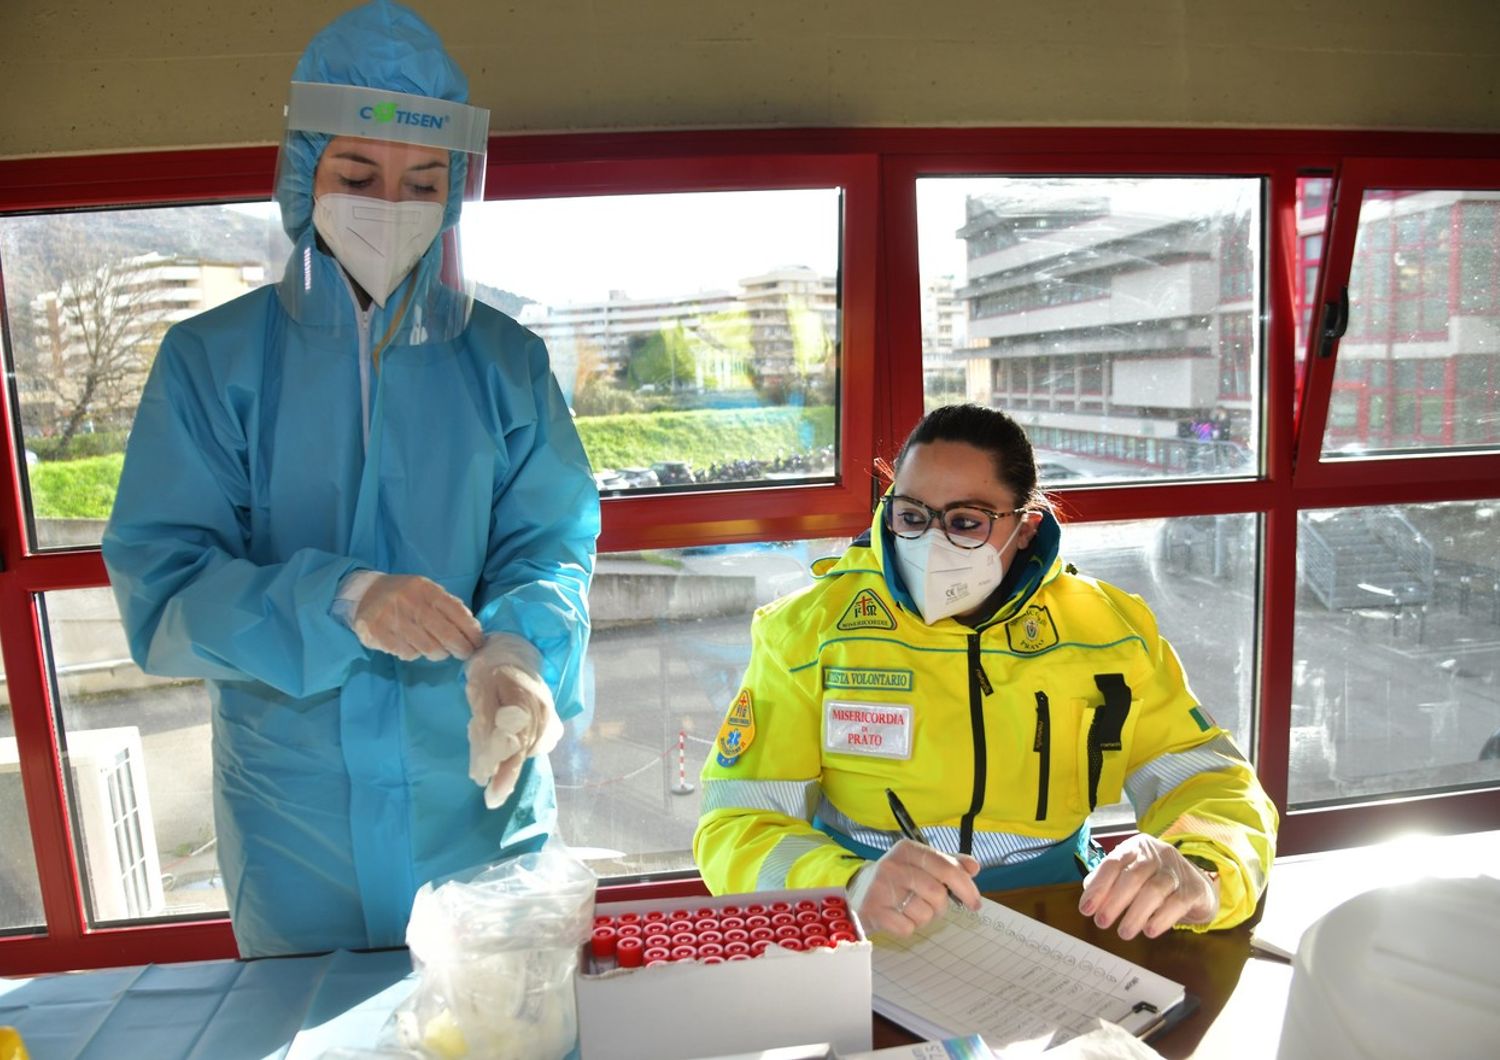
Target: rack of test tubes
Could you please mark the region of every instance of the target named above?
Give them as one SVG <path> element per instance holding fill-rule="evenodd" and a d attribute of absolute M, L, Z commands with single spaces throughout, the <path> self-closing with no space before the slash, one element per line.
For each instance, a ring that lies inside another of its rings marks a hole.
<path fill-rule="evenodd" d="M 751 960 L 761 956 L 773 945 L 789 951 L 807 951 L 860 941 L 863 937 L 842 895 L 827 895 L 789 900 L 757 901 L 755 895 L 733 896 L 722 904 L 684 904 L 673 908 L 598 914 L 585 953 L 584 974 L 600 974 L 619 968 L 640 968 L 682 962 L 709 964 Z"/>

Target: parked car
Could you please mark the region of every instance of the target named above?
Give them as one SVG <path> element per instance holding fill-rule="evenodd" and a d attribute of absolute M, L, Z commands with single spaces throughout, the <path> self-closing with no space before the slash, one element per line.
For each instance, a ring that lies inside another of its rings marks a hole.
<path fill-rule="evenodd" d="M 683 461 L 665 461 L 652 464 L 651 470 L 655 473 L 660 484 L 665 485 L 692 484 L 694 480 L 693 470 L 690 463 Z"/>
<path fill-rule="evenodd" d="M 618 473 L 624 480 L 626 488 L 650 488 L 659 486 L 661 483 L 655 471 L 648 468 L 621 468 Z"/>
<path fill-rule="evenodd" d="M 613 469 L 605 468 L 593 473 L 597 488 L 601 491 L 626 489 L 628 485 L 623 476 Z"/>
<path fill-rule="evenodd" d="M 1083 474 L 1061 463 L 1048 461 L 1039 461 L 1037 465 L 1038 481 L 1044 484 L 1053 484 L 1067 480 L 1083 478 Z"/>

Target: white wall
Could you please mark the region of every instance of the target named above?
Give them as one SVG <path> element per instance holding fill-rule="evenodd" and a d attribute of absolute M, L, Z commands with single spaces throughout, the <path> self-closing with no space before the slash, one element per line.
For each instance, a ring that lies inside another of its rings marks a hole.
<path fill-rule="evenodd" d="M 598 0 L 414 0 L 413 5 L 439 30 L 471 79 L 473 101 L 491 109 L 493 132 L 776 126 L 1143 125 L 1405 128 L 1500 131 L 1500 5 L 1491 0 L 1136 0 L 779 0 L 710 4 L 697 0 L 605 3 Z M 275 142 L 287 80 L 310 34 L 351 4 L 338 0 L 267 0 L 252 4 L 214 0 L 5 0 L 0 13 L 0 157 Z"/>

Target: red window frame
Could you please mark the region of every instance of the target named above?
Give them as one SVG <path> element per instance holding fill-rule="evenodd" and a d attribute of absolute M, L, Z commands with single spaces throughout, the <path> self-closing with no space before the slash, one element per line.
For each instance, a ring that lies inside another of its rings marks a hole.
<path fill-rule="evenodd" d="M 1363 503 L 1474 499 L 1493 495 L 1500 457 L 1487 454 L 1329 464 L 1319 461 L 1334 359 L 1317 357 L 1317 338 L 1296 350 L 1298 174 L 1334 171 L 1328 253 L 1315 304 L 1347 282 L 1357 211 L 1338 208 L 1365 188 L 1444 187 L 1463 180 L 1500 188 L 1500 136 L 1150 129 L 812 130 L 492 138 L 489 198 L 736 188 L 844 186 L 844 358 L 841 382 L 841 478 L 837 485 L 606 500 L 602 550 L 851 534 L 866 525 L 871 497 L 866 465 L 876 456 L 889 457 L 923 406 L 915 180 L 924 175 L 1243 175 L 1265 179 L 1262 473 L 1239 481 L 1068 489 L 1068 517 L 1080 521 L 1249 512 L 1264 517 L 1257 756 L 1261 778 L 1279 805 L 1286 806 L 1292 648 L 1297 512 L 1305 508 Z M 67 816 L 50 685 L 35 597 L 43 592 L 107 584 L 98 549 L 28 554 L 10 397 L 1 434 L 0 627 L 46 924 L 45 934 L 0 938 L 0 974 L 227 956 L 235 952 L 227 920 L 90 929 Z M 276 154 L 267 147 L 0 162 L 0 212 L 267 198 Z M 1280 848 L 1288 853 L 1362 841 L 1389 827 L 1420 825 L 1445 832 L 1490 826 L 1500 812 L 1500 788 L 1286 814 Z M 622 887 L 622 895 L 702 893 L 697 880 Z M 750 498 L 754 510 L 727 514 Z"/>

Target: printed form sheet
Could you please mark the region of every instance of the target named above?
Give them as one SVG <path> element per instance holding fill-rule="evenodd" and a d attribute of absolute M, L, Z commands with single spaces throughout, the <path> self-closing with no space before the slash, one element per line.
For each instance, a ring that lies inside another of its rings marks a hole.
<path fill-rule="evenodd" d="M 979 1033 L 992 1049 L 1034 1042 L 1038 1051 L 1092 1031 L 1101 1017 L 1138 1036 L 1156 1025 L 1167 1011 L 1184 1000 L 1184 987 L 1140 966 L 986 899 L 978 913 L 956 908 L 907 941 L 879 938 L 873 952 L 874 1010 L 930 1040 Z"/>

